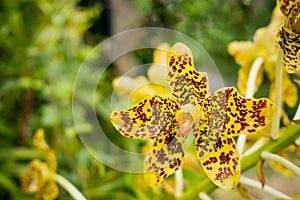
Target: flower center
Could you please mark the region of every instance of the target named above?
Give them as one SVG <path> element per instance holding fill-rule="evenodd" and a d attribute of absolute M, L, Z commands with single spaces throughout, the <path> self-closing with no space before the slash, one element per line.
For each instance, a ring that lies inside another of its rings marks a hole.
<path fill-rule="evenodd" d="M 198 122 L 199 122 L 200 118 L 199 110 L 197 107 L 197 106 L 190 104 L 186 104 L 181 107 L 181 110 L 177 111 L 175 116 L 176 120 L 179 124 L 179 128 L 178 133 L 179 136 L 185 137 L 191 129 L 194 124 Z"/>

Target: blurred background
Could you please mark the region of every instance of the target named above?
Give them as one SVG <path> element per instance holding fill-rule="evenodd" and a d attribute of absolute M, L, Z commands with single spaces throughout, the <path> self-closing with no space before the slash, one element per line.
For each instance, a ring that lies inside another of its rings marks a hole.
<path fill-rule="evenodd" d="M 27 194 L 21 187 L 20 176 L 26 172 L 30 161 L 37 158 L 43 160 L 44 156 L 33 146 L 32 137 L 38 128 L 42 128 L 49 146 L 54 150 L 57 161 L 57 167 L 56 172 L 71 182 L 89 199 L 173 199 L 174 191 L 172 176 L 162 188 L 150 189 L 145 183 L 141 174 L 124 173 L 110 168 L 95 159 L 89 154 L 81 143 L 73 124 L 72 107 L 72 92 L 76 74 L 81 64 L 93 48 L 102 41 L 117 33 L 134 28 L 151 26 L 156 27 L 162 27 L 176 30 L 189 36 L 201 44 L 212 57 L 223 77 L 226 86 L 237 85 L 237 74 L 239 67 L 228 53 L 227 48 L 228 43 L 235 40 L 251 40 L 257 28 L 268 25 L 276 1 L 264 0 L 236 0 L 228 1 L 214 0 L 206 1 L 192 0 L 188 1 L 178 0 L 156 0 L 152 1 L 144 0 L 131 1 L 113 0 L 85 0 L 79 1 L 59 0 L 1 0 L 0 5 L 0 137 L 0 199 L 35 199 L 35 194 Z M 151 63 L 153 50 L 139 53 L 123 60 L 116 62 L 107 69 L 99 83 L 96 112 L 100 122 L 105 123 L 108 127 L 103 127 L 115 144 L 123 148 L 142 152 L 145 143 L 141 142 L 131 143 L 114 130 L 108 117 L 111 111 L 109 107 L 110 101 L 109 97 L 113 89 L 112 82 L 115 77 L 124 73 L 129 70 L 128 66 L 134 66 L 141 63 Z M 186 162 L 184 172 L 187 188 L 202 180 L 204 175 L 200 173 L 199 164 L 192 155 Z M 59 195 L 56 199 L 73 199 L 66 191 L 59 186 Z M 220 192 L 226 196 L 228 192 L 217 191 L 213 194 L 217 198 Z M 231 199 L 235 198 L 231 192 Z M 240 195 L 236 194 L 237 200 Z"/>

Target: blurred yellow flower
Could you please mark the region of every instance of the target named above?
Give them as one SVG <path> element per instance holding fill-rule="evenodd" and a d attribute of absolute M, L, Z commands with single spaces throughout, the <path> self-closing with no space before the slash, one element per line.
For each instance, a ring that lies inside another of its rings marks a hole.
<path fill-rule="evenodd" d="M 235 60 L 241 67 L 239 71 L 238 83 L 238 87 L 241 94 L 245 96 L 249 74 L 251 69 L 252 65 L 257 58 L 262 58 L 263 60 L 262 66 L 261 66 L 256 79 L 255 92 L 262 83 L 265 74 L 270 83 L 269 96 L 271 100 L 275 100 L 275 74 L 276 60 L 278 52 L 278 47 L 276 47 L 276 32 L 277 30 L 283 22 L 284 18 L 280 12 L 279 8 L 275 8 L 272 15 L 271 21 L 268 26 L 260 28 L 257 30 L 254 36 L 253 42 L 249 41 L 234 41 L 228 45 L 228 52 L 234 56 Z M 283 72 L 282 89 L 282 101 L 290 107 L 294 107 L 297 102 L 297 88 L 292 82 L 287 74 Z"/>
<path fill-rule="evenodd" d="M 37 159 L 35 159 L 29 163 L 29 167 L 28 171 L 24 174 L 22 175 L 21 180 L 21 185 L 24 192 L 29 193 L 36 193 L 36 199 L 45 199 L 49 200 L 56 199 L 58 195 L 58 187 L 56 186 L 55 179 L 54 175 L 56 174 L 49 169 L 48 164 Z"/>
<path fill-rule="evenodd" d="M 56 172 L 57 165 L 56 161 L 56 157 L 54 151 L 50 148 L 45 140 L 44 135 L 44 130 L 42 129 L 38 129 L 35 133 L 34 137 L 33 138 L 33 143 L 34 145 L 40 152 L 44 154 L 47 161 L 48 166 L 51 171 Z"/>
<path fill-rule="evenodd" d="M 300 73 L 300 19 L 299 21 L 300 15 L 300 0 L 277 0 L 277 4 L 285 18 L 284 24 L 280 27 L 277 33 L 277 37 L 276 39 L 278 44 L 282 50 L 282 61 L 284 69 L 289 73 Z"/>
<path fill-rule="evenodd" d="M 139 101 L 148 96 L 159 95 L 163 97 L 171 97 L 172 95 L 166 80 L 168 72 L 167 69 L 167 58 L 168 52 L 170 48 L 169 44 L 165 43 L 161 43 L 154 51 L 153 58 L 153 62 L 147 72 L 148 78 L 144 76 L 139 76 L 132 78 L 128 76 L 119 76 L 113 80 L 113 86 L 118 94 L 122 96 L 128 96 L 135 101 Z"/>
<path fill-rule="evenodd" d="M 36 199 L 42 199 L 49 200 L 56 199 L 58 195 L 58 189 L 55 178 L 56 172 L 56 157 L 53 150 L 50 148 L 44 138 L 44 133 L 43 129 L 38 129 L 35 134 L 33 139 L 33 143 L 36 148 L 45 156 L 47 162 L 43 162 L 37 159 L 32 160 L 29 164 L 29 169 L 21 177 L 21 185 L 24 192 L 29 193 L 36 193 Z"/>

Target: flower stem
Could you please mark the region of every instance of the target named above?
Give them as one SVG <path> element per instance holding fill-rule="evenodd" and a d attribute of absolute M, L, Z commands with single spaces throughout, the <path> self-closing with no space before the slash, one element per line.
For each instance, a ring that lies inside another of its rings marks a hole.
<path fill-rule="evenodd" d="M 55 173 L 55 178 L 56 182 L 62 186 L 65 190 L 69 192 L 72 197 L 77 200 L 86 200 L 86 199 L 82 194 L 80 191 L 78 191 L 76 187 L 66 179 L 60 175 L 56 174 Z"/>
<path fill-rule="evenodd" d="M 281 192 L 270 186 L 266 185 L 265 185 L 263 189 L 263 191 L 275 197 L 285 199 L 292 199 L 292 198 Z M 240 183 L 247 185 L 260 190 L 262 189 L 262 185 L 259 181 L 251 179 L 242 175 L 240 177 Z"/>
<path fill-rule="evenodd" d="M 206 193 L 200 192 L 198 196 L 201 200 L 212 200 Z"/>
<path fill-rule="evenodd" d="M 253 62 L 250 73 L 249 74 L 247 85 L 246 94 L 246 98 L 252 98 L 254 95 L 256 81 L 257 75 L 261 66 L 262 66 L 264 59 L 260 57 L 259 57 Z"/>
<path fill-rule="evenodd" d="M 255 144 L 254 144 L 242 155 L 245 156 L 249 155 L 257 150 L 263 146 L 267 141 L 267 139 L 262 137 L 263 138 L 258 139 Z"/>
<path fill-rule="evenodd" d="M 292 171 L 299 176 L 300 176 L 300 168 L 295 165 L 289 161 L 276 154 L 271 153 L 264 151 L 261 153 L 261 157 L 266 160 L 272 160 L 277 162 L 281 164 Z"/>
<path fill-rule="evenodd" d="M 254 95 L 256 80 L 258 72 L 263 62 L 263 58 L 259 57 L 253 62 L 249 75 L 247 85 L 246 94 L 246 98 L 252 98 Z M 240 156 L 243 153 L 247 138 L 247 134 L 243 134 L 238 137 L 237 146 Z"/>
<path fill-rule="evenodd" d="M 184 186 L 183 181 L 183 177 L 182 168 L 179 168 L 175 173 L 175 197 L 178 197 L 182 195 Z"/>
<path fill-rule="evenodd" d="M 272 123 L 271 138 L 275 141 L 278 137 L 279 128 L 280 124 L 281 108 L 281 104 L 282 86 L 282 63 L 281 59 L 282 59 L 281 51 L 279 48 L 278 52 L 276 66 L 276 82 L 275 89 L 276 93 L 275 100 L 275 105 L 277 109 L 277 111 Z"/>

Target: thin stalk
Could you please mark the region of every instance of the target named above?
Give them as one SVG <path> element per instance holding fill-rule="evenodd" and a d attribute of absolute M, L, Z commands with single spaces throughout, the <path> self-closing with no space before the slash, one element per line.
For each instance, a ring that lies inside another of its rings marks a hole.
<path fill-rule="evenodd" d="M 263 146 L 267 141 L 267 139 L 262 137 L 263 138 L 258 139 L 255 143 L 256 144 L 254 144 L 242 155 L 245 156 L 249 155 L 257 150 Z"/>
<path fill-rule="evenodd" d="M 175 197 L 178 197 L 182 195 L 184 186 L 183 181 L 184 180 L 183 177 L 182 168 L 179 168 L 175 173 Z"/>
<path fill-rule="evenodd" d="M 55 178 L 56 182 L 62 186 L 66 191 L 68 191 L 71 196 L 76 200 L 86 200 L 86 199 L 78 189 L 71 183 L 66 179 L 63 177 L 57 174 L 55 174 Z"/>
<path fill-rule="evenodd" d="M 276 66 L 276 82 L 275 89 L 276 93 L 275 100 L 275 105 L 277 109 L 277 111 L 272 123 L 271 138 L 275 141 L 278 137 L 279 128 L 280 124 L 281 108 L 281 104 L 282 86 L 282 63 L 281 59 L 282 59 L 281 51 L 279 48 L 278 52 Z"/>
<path fill-rule="evenodd" d="M 285 194 L 270 186 L 266 185 L 264 185 L 263 191 L 277 198 L 286 199 L 292 199 L 292 198 Z M 262 190 L 262 185 L 259 181 L 251 179 L 247 177 L 241 175 L 240 179 L 240 183 L 244 184 L 257 189 L 260 190 Z"/>
<path fill-rule="evenodd" d="M 264 151 L 261 153 L 261 157 L 266 160 L 270 160 L 275 161 L 281 164 L 292 171 L 299 176 L 300 176 L 300 168 L 295 165 L 289 161 L 280 156 L 276 155 L 278 154 L 271 153 Z"/>
<path fill-rule="evenodd" d="M 8 178 L 7 174 L 0 172 L 0 184 L 2 188 L 8 191 L 9 191 L 12 196 L 13 197 L 15 197 L 12 199 L 18 199 L 17 196 L 17 192 L 19 188 L 18 187 L 14 181 L 9 177 Z"/>
<path fill-rule="evenodd" d="M 261 66 L 262 66 L 264 59 L 258 56 L 252 65 L 251 70 L 249 74 L 247 85 L 246 94 L 246 98 L 252 98 L 254 95 L 255 88 L 257 75 Z"/>
<path fill-rule="evenodd" d="M 202 200 L 212 200 L 206 193 L 200 192 L 202 193 L 199 193 L 198 197 Z"/>
<path fill-rule="evenodd" d="M 263 58 L 259 57 L 253 62 L 251 68 L 248 79 L 246 91 L 246 98 L 252 98 L 254 95 L 256 80 L 259 70 L 263 63 Z M 240 154 L 241 156 L 244 150 L 247 138 L 247 134 L 243 134 L 239 136 L 237 142 L 237 147 Z"/>
<path fill-rule="evenodd" d="M 243 155 L 243 154 L 245 147 L 247 139 L 247 134 L 241 134 L 243 135 L 239 135 L 237 142 L 237 147 L 238 151 L 242 157 Z"/>

